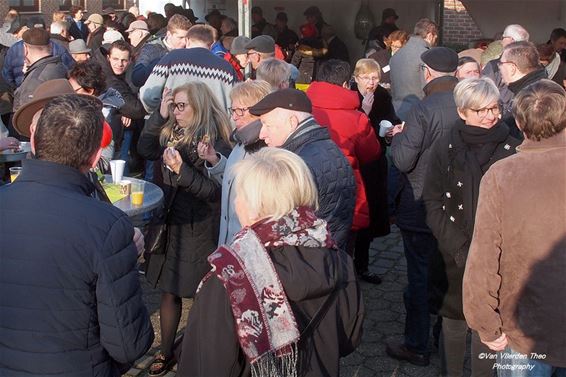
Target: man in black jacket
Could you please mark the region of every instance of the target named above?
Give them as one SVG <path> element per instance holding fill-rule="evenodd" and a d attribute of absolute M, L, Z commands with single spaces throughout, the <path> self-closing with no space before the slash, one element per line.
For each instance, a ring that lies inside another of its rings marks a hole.
<path fill-rule="evenodd" d="M 124 132 L 124 127 L 127 128 L 131 126 L 132 122 L 143 119 L 146 113 L 144 108 L 138 97 L 134 92 L 126 79 L 126 71 L 131 62 L 132 48 L 128 43 L 122 40 L 113 42 L 108 51 L 107 55 L 105 55 L 102 48 L 95 51 L 94 58 L 102 67 L 106 76 L 106 84 L 107 88 L 112 88 L 118 91 L 124 100 L 124 104 L 119 111 L 122 117 L 122 123 L 123 127 L 113 128 L 113 139 L 115 143 L 115 156 L 119 155 Z"/>
<path fill-rule="evenodd" d="M 346 250 L 353 218 L 356 194 L 356 184 L 352 168 L 340 150 L 331 139 L 327 128 L 319 126 L 312 116 L 312 104 L 304 92 L 293 89 L 283 89 L 270 94 L 248 110 L 251 114 L 259 116 L 263 125 L 259 136 L 269 147 L 281 147 L 297 154 L 303 159 L 311 171 L 318 189 L 319 199 L 319 207 L 317 215 L 328 222 L 332 236 L 342 250 Z"/>
<path fill-rule="evenodd" d="M 95 97 L 67 93 L 52 100 L 34 118 L 31 128 L 32 150 L 36 158 L 23 160 L 23 171 L 13 184 L 0 187 L 0 239 L 0 294 L 1 299 L 0 334 L 0 376 L 117 376 L 126 372 L 131 365 L 149 349 L 154 337 L 149 315 L 143 303 L 136 264 L 137 252 L 133 242 L 134 230 L 127 216 L 112 206 L 91 197 L 94 187 L 85 174 L 100 159 L 103 128 L 102 104 Z M 40 98 L 27 106 L 27 110 L 32 112 L 43 105 Z"/>
<path fill-rule="evenodd" d="M 428 167 L 432 144 L 459 120 L 453 95 L 453 90 L 459 80 L 454 76 L 458 63 L 458 56 L 454 51 L 444 47 L 435 47 L 423 53 L 420 58 L 425 63 L 421 66 L 427 84 L 423 89 L 426 97 L 414 106 L 408 115 L 405 127 L 395 126 L 391 150 L 394 164 L 402 172 L 396 197 L 397 207 L 396 212 L 398 225 L 402 233 L 405 255 L 407 262 L 408 286 L 404 294 L 406 311 L 405 338 L 403 344 L 389 344 L 386 350 L 391 357 L 409 362 L 416 365 L 425 366 L 429 364 L 428 347 L 430 324 L 428 297 L 428 262 L 430 255 L 437 252 L 437 243 L 426 223 L 426 215 L 422 195 L 424 180 Z"/>

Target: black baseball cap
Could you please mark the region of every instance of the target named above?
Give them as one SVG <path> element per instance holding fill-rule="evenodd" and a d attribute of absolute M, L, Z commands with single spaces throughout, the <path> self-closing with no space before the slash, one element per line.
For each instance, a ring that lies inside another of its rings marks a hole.
<path fill-rule="evenodd" d="M 303 112 L 312 113 L 312 103 L 304 92 L 299 90 L 289 88 L 276 91 L 269 94 L 256 104 L 249 108 L 249 112 L 254 115 L 259 116 L 268 113 L 276 108 L 280 108 Z"/>

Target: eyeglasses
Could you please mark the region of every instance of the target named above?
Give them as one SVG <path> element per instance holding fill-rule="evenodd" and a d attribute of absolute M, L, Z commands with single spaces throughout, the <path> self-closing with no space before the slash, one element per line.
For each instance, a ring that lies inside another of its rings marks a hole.
<path fill-rule="evenodd" d="M 235 114 L 236 115 L 239 117 L 241 117 L 245 115 L 245 113 L 250 109 L 248 108 L 229 108 L 229 111 L 231 116 Z"/>
<path fill-rule="evenodd" d="M 249 52 L 246 54 L 248 57 L 256 54 L 260 55 L 259 54 L 258 52 Z"/>
<path fill-rule="evenodd" d="M 424 71 L 428 68 L 426 64 L 422 64 L 422 62 L 419 66 L 420 70 L 423 71 Z"/>
<path fill-rule="evenodd" d="M 499 116 L 501 113 L 500 107 L 499 106 L 495 106 L 495 107 L 479 109 L 470 109 L 470 110 L 475 112 L 480 119 L 487 117 L 488 113 L 490 113 L 495 117 Z"/>
<path fill-rule="evenodd" d="M 175 109 L 181 112 L 185 110 L 185 108 L 188 104 L 189 103 L 179 102 L 177 103 L 171 103 L 171 105 L 170 105 L 173 110 Z"/>
<path fill-rule="evenodd" d="M 499 67 L 500 67 L 505 64 L 511 64 L 516 65 L 516 63 L 509 61 L 500 61 L 497 63 Z"/>
<path fill-rule="evenodd" d="M 378 82 L 380 78 L 378 77 L 380 76 L 357 76 L 358 79 L 364 82 Z"/>

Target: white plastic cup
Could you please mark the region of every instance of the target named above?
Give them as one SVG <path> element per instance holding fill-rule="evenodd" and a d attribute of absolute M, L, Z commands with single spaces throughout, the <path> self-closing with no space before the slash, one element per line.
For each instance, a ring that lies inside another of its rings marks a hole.
<path fill-rule="evenodd" d="M 110 166 L 111 170 L 112 180 L 114 184 L 119 184 L 122 180 L 124 170 L 125 166 L 125 161 L 123 160 L 111 160 L 110 162 Z"/>
<path fill-rule="evenodd" d="M 381 137 L 385 137 L 390 128 L 391 128 L 394 126 L 390 121 L 386 120 L 382 120 L 379 124 L 380 128 L 379 129 L 379 136 Z"/>

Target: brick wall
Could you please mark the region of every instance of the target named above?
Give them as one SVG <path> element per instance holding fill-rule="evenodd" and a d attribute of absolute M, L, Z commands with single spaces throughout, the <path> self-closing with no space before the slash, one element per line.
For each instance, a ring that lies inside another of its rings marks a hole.
<path fill-rule="evenodd" d="M 470 41 L 482 38 L 482 34 L 475 22 L 468 13 L 464 5 L 458 0 L 445 0 L 444 5 L 444 17 L 443 44 L 452 45 L 468 46 Z"/>

